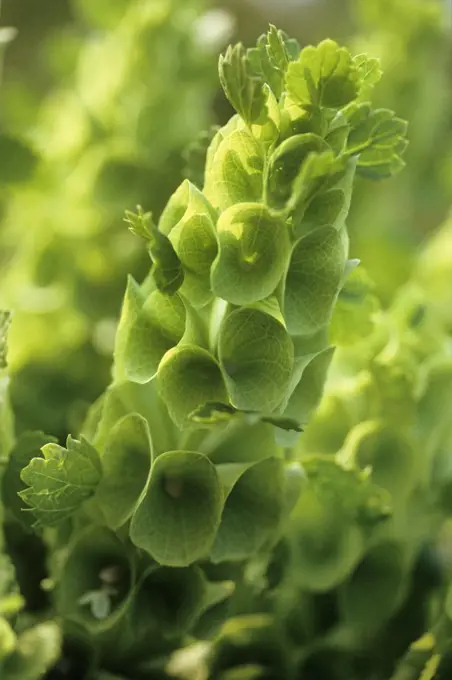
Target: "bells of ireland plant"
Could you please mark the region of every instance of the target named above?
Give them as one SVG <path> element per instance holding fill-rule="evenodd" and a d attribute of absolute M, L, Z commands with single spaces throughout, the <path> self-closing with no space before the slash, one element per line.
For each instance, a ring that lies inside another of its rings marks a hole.
<path fill-rule="evenodd" d="M 64 445 L 45 443 L 41 457 L 33 457 L 22 471 L 21 502 L 30 508 L 38 524 L 52 533 L 52 549 L 59 549 L 55 531 L 64 526 L 64 548 L 54 566 L 55 600 L 60 615 L 96 635 L 109 655 L 128 654 L 145 640 L 141 653 L 151 653 L 149 645 L 165 654 L 163 641 L 207 625 L 209 611 L 231 596 L 247 565 L 258 557 L 268 561 L 293 520 L 301 528 L 291 547 L 291 563 L 304 565 L 297 582 L 301 589 L 308 581 L 316 591 L 331 587 L 358 562 L 364 543 L 361 518 L 368 493 L 374 498 L 372 517 L 376 520 L 388 514 L 386 493 L 366 477 L 359 460 L 344 465 L 338 460 L 323 462 L 314 455 L 305 463 L 297 455 L 298 440 L 319 404 L 334 349 L 330 342 L 330 320 L 341 292 L 358 262 L 349 258 L 346 224 L 356 174 L 378 180 L 401 169 L 406 125 L 390 111 L 373 109 L 367 97 L 381 74 L 377 60 L 361 55 L 355 57 L 331 40 L 302 49 L 273 26 L 254 48 L 230 47 L 218 62 L 221 85 L 236 113 L 225 126 L 206 137 L 204 170 L 196 183 L 184 179 L 157 221 L 141 207 L 126 213 L 126 222 L 150 254 L 150 272 L 142 284 L 129 279 L 116 338 L 112 383 L 91 410 L 81 434 Z M 316 547 L 316 534 L 333 515 L 335 523 L 327 538 L 328 550 Z M 169 594 L 169 602 L 158 596 L 159 587 Z M 334 490 L 334 510 L 326 503 Z"/>

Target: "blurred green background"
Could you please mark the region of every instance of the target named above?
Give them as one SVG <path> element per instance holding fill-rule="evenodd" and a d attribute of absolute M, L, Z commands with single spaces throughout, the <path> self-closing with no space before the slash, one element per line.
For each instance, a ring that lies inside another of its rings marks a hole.
<path fill-rule="evenodd" d="M 217 54 L 232 40 L 252 44 L 272 21 L 305 44 L 329 37 L 344 41 L 356 51 L 366 51 L 381 58 L 385 76 L 375 98 L 411 122 L 407 169 L 391 182 L 375 185 L 360 181 L 349 220 L 353 256 L 359 256 L 374 282 L 383 305 L 389 304 L 395 290 L 410 276 L 414 254 L 427 235 L 446 221 L 452 190 L 452 42 L 449 0 L 231 0 L 220 3 L 190 0 L 2 0 L 1 25 L 17 27 L 18 35 L 6 49 L 0 107 L 0 151 L 3 169 L 0 173 L 0 304 L 14 310 L 11 344 L 12 396 L 19 430 L 39 427 L 60 437 L 78 428 L 88 405 L 108 383 L 114 332 L 128 272 L 140 279 L 146 270 L 146 258 L 122 221 L 124 210 L 139 203 L 157 215 L 183 176 L 187 145 L 212 124 L 223 123 L 231 113 L 219 90 L 216 72 Z M 440 245 L 446 272 L 450 254 Z"/>

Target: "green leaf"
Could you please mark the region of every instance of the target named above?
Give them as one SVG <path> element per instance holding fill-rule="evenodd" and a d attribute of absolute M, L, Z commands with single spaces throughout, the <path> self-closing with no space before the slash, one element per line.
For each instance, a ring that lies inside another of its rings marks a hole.
<path fill-rule="evenodd" d="M 130 380 L 142 384 L 150 381 L 157 373 L 160 362 L 167 351 L 174 347 L 182 340 L 186 326 L 186 313 L 185 306 L 179 295 L 168 296 L 158 291 L 152 291 L 138 312 L 135 308 L 134 317 L 131 322 L 124 352 L 124 366 L 126 377 Z"/>
<path fill-rule="evenodd" d="M 269 159 L 265 179 L 265 200 L 269 207 L 278 210 L 283 210 L 287 208 L 295 190 L 301 172 L 313 152 L 329 151 L 329 146 L 320 136 L 309 133 L 292 136 L 280 144 Z"/>
<path fill-rule="evenodd" d="M 294 356 L 293 343 L 282 323 L 269 314 L 254 308 L 244 308 L 232 312 L 223 321 L 219 336 L 219 358 L 231 402 L 237 409 L 266 412 L 270 413 L 275 410 L 284 397 L 290 382 Z"/>
<path fill-rule="evenodd" d="M 369 97 L 372 89 L 380 80 L 382 76 L 382 71 L 379 59 L 371 57 L 365 54 L 359 54 L 352 59 L 357 69 L 359 78 L 360 97 Z"/>
<path fill-rule="evenodd" d="M 217 209 L 222 211 L 237 203 L 258 202 L 262 199 L 263 183 L 264 153 L 262 145 L 245 129 L 237 129 L 220 141 L 218 147 L 213 155 L 210 168 L 206 178 L 204 193 L 209 202 Z"/>
<path fill-rule="evenodd" d="M 216 360 L 207 350 L 191 345 L 182 345 L 167 353 L 160 364 L 157 376 L 159 393 L 166 405 L 170 415 L 176 425 L 181 428 L 188 425 L 190 421 L 190 416 L 195 409 L 210 401 L 227 401 L 227 394 L 220 368 Z"/>
<path fill-rule="evenodd" d="M 340 287 L 345 268 L 346 254 L 341 233 L 332 227 L 324 227 L 309 233 L 298 242 L 293 251 L 285 282 L 284 299 L 284 315 L 289 333 L 297 335 L 309 335 L 315 333 L 329 322 Z"/>
<path fill-rule="evenodd" d="M 146 482 L 149 473 L 152 457 L 152 445 L 148 423 L 142 416 L 136 413 L 131 413 L 118 421 L 111 431 L 104 448 L 101 459 L 103 475 L 97 488 L 96 497 L 107 523 L 110 528 L 116 529 L 123 525 L 131 516 Z"/>
<path fill-rule="evenodd" d="M 347 153 L 351 155 L 359 155 L 357 166 L 357 171 L 362 175 L 368 178 L 377 180 L 392 176 L 404 167 L 404 163 L 401 157 L 406 148 L 406 141 L 407 125 L 406 121 L 396 117 L 392 111 L 385 109 L 372 110 L 369 104 L 361 104 L 351 108 L 347 115 L 351 129 L 347 143 Z"/>
<path fill-rule="evenodd" d="M 359 73 L 347 49 L 339 46 L 333 40 L 324 40 L 317 47 L 311 46 L 306 47 L 302 50 L 298 60 L 289 64 L 286 75 L 286 90 L 293 101 L 303 106 L 310 105 L 331 108 L 341 108 L 356 98 L 358 93 Z"/>
<path fill-rule="evenodd" d="M 215 295 L 236 305 L 246 305 L 267 297 L 273 293 L 284 273 L 290 250 L 289 228 L 281 219 L 272 215 L 263 204 L 243 203 L 231 207 L 222 213 L 217 225 L 219 252 L 211 270 L 211 279 L 212 289 Z"/>
<path fill-rule="evenodd" d="M 284 78 L 289 62 L 298 57 L 300 50 L 297 41 L 288 39 L 287 35 L 283 31 L 279 30 L 274 26 L 270 25 L 269 31 L 258 39 L 256 48 L 252 48 L 247 51 L 248 60 L 254 73 L 262 78 L 270 87 L 275 96 L 279 99 L 282 93 L 284 85 Z"/>
<path fill-rule="evenodd" d="M 153 263 L 152 274 L 157 287 L 161 292 L 172 296 L 182 285 L 184 278 L 184 272 L 179 259 L 170 241 L 157 227 L 153 222 L 151 213 L 144 213 L 141 207 L 138 205 L 136 214 L 126 210 L 126 216 L 125 220 L 130 226 L 130 230 L 136 235 L 144 239 L 146 243 Z"/>
<path fill-rule="evenodd" d="M 30 527 L 33 522 L 33 518 L 30 512 L 23 512 L 27 509 L 27 505 L 19 494 L 26 489 L 26 485 L 21 476 L 22 470 L 27 467 L 35 456 L 39 455 L 42 447 L 50 443 L 55 443 L 56 439 L 41 432 L 26 432 L 20 435 L 10 453 L 9 457 L 2 481 L 2 491 L 1 495 L 4 506 L 10 510 L 18 521 L 22 524 Z"/>
<path fill-rule="evenodd" d="M 210 557 L 213 562 L 243 560 L 252 556 L 271 538 L 275 535 L 281 521 L 284 499 L 284 465 L 282 459 L 270 458 L 251 465 L 242 466 L 244 469 L 228 493 L 224 508 L 220 525 Z M 221 480 L 223 466 L 218 466 L 218 471 Z"/>
<path fill-rule="evenodd" d="M 172 451 L 161 455 L 154 462 L 145 490 L 132 518 L 130 536 L 135 545 L 149 553 L 159 564 L 177 567 L 186 566 L 206 556 L 211 547 L 220 521 L 223 504 L 223 494 L 214 465 L 203 454 L 185 451 Z"/>
<path fill-rule="evenodd" d="M 54 443 L 48 443 L 42 447 L 43 458 L 33 458 L 27 466 L 22 470 L 21 478 L 29 487 L 20 493 L 21 500 L 31 507 L 38 525 L 53 526 L 74 514 L 84 502 L 94 494 L 101 477 L 101 467 L 97 451 L 88 441 L 82 438 L 80 442 L 68 436 L 66 449 Z"/>
<path fill-rule="evenodd" d="M 253 72 L 247 52 L 241 43 L 234 46 L 229 46 L 225 54 L 220 56 L 219 63 L 219 72 L 220 82 L 227 98 L 233 107 L 245 122 L 249 125 L 265 120 L 267 114 L 266 99 L 263 89 L 263 80 Z"/>

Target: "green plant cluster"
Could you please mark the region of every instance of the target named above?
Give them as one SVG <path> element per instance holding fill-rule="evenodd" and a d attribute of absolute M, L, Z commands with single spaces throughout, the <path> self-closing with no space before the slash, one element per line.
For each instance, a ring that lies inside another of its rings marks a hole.
<path fill-rule="evenodd" d="M 46 552 L 45 600 L 39 616 L 60 622 L 65 644 L 56 672 L 93 680 L 175 678 L 190 680 L 274 680 L 298 678 L 385 679 L 411 639 L 401 649 L 377 645 L 390 617 L 406 596 L 406 588 L 430 527 L 431 497 L 423 485 L 444 446 L 430 401 L 441 397 L 433 382 L 445 374 L 447 337 L 426 314 L 416 291 L 388 312 L 381 312 L 370 281 L 349 256 L 346 222 L 356 174 L 379 181 L 401 170 L 407 124 L 387 109 L 373 108 L 369 97 L 381 74 L 378 60 L 351 53 L 330 40 L 302 49 L 273 26 L 254 48 L 230 47 L 219 61 L 220 82 L 237 114 L 205 144 L 205 170 L 181 182 L 157 221 L 140 207 L 125 218 L 151 259 L 150 272 L 141 286 L 130 276 L 115 343 L 113 382 L 91 409 L 79 435 L 62 444 L 39 431 L 20 434 L 5 455 L 2 485 L 6 537 L 21 589 L 30 588 L 30 565 L 23 564 L 23 543 Z M 334 374 L 357 374 L 342 402 L 334 393 Z M 332 385 L 317 412 L 332 359 Z M 421 401 L 429 406 L 418 423 L 416 408 Z M 352 344 L 353 352 L 343 348 L 333 360 L 334 346 Z M 374 578 L 375 591 L 370 595 L 365 584 Z M 417 452 L 422 445 L 431 447 L 429 456 Z M 11 680 L 7 660 L 2 673 Z"/>
<path fill-rule="evenodd" d="M 24 150 L 15 136 L 17 148 L 11 148 L 11 137 L 8 133 L 8 106 L 19 106 L 17 97 L 7 93 L 5 103 L 5 137 L 0 139 L 1 154 L 9 159 L 2 172 L 17 182 L 2 191 L 2 228 L 0 238 L 2 253 L 2 305 L 15 311 L 11 348 L 12 396 L 20 429 L 41 427 L 61 436 L 79 426 L 86 406 L 101 393 L 108 381 L 117 319 L 128 272 L 141 277 L 147 263 L 142 250 L 121 226 L 124 206 L 150 202 L 159 212 L 183 175 L 182 149 L 209 123 L 210 98 L 213 90 L 215 74 L 209 47 L 202 42 L 196 25 L 203 9 L 197 1 L 135 0 L 131 2 L 93 3 L 80 0 L 74 4 L 74 36 L 63 28 L 58 39 L 54 35 L 52 64 L 68 61 L 54 87 L 39 106 L 36 118 L 22 133 L 22 139 L 34 149 L 34 155 Z M 65 58 L 70 45 L 73 55 Z"/>

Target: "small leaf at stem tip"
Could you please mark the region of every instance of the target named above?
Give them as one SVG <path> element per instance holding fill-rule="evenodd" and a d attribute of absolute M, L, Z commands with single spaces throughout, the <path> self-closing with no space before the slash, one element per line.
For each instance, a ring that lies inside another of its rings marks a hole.
<path fill-rule="evenodd" d="M 153 263 L 152 274 L 157 288 L 163 293 L 170 295 L 175 294 L 184 282 L 184 271 L 181 263 L 171 242 L 167 236 L 160 231 L 153 221 L 151 212 L 144 213 L 142 207 L 137 205 L 137 212 L 126 211 L 124 221 L 129 224 L 130 231 L 135 235 L 144 239 L 147 245 L 151 259 Z"/>
<path fill-rule="evenodd" d="M 22 470 L 21 478 L 29 487 L 19 494 L 23 501 L 30 506 L 37 520 L 37 525 L 54 526 L 65 519 L 73 515 L 85 501 L 93 495 L 99 483 L 102 473 L 100 461 L 97 451 L 86 439 L 75 440 L 68 436 L 66 448 L 53 443 L 46 444 L 42 448 L 43 457 L 33 458 L 27 466 Z"/>

